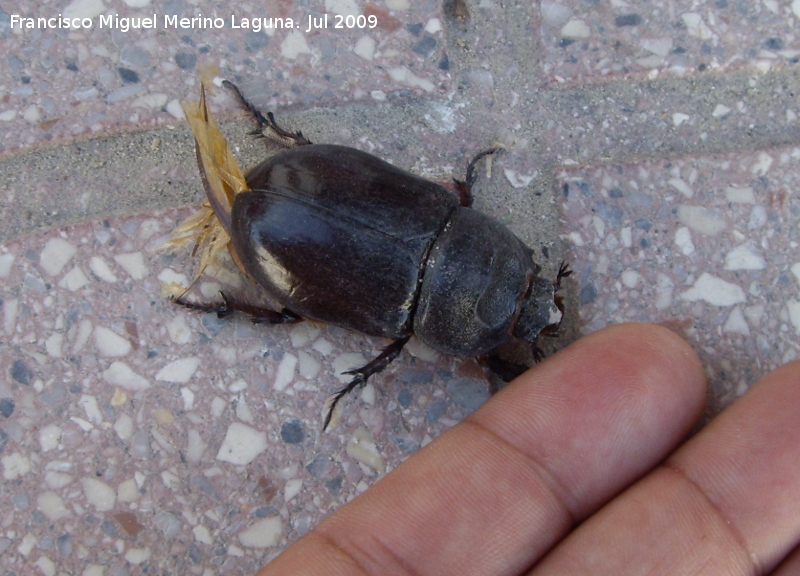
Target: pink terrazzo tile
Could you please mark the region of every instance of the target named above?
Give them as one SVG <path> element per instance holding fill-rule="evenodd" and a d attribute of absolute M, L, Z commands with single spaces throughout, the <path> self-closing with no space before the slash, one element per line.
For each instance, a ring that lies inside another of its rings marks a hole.
<path fill-rule="evenodd" d="M 800 257 L 797 250 L 800 243 L 798 187 L 800 148 L 788 148 L 734 155 L 656 161 L 561 171 L 560 178 L 565 196 L 563 204 L 568 239 L 572 242 L 584 333 L 621 321 L 663 322 L 685 335 L 702 358 L 713 388 L 723 406 L 729 403 L 767 372 L 800 356 Z"/>
<path fill-rule="evenodd" d="M 326 105 L 362 99 L 380 101 L 405 94 L 434 95 L 449 90 L 450 82 L 439 3 L 433 1 L 381 0 L 376 1 L 332 0 L 310 4 L 281 0 L 220 5 L 205 1 L 170 0 L 156 3 L 114 0 L 61 0 L 47 4 L 23 1 L 0 9 L 0 43 L 6 64 L 0 68 L 0 151 L 117 128 L 173 123 L 184 117 L 179 103 L 187 93 L 194 94 L 199 69 L 216 69 L 225 77 L 254 81 L 247 89 L 261 94 L 256 103 L 267 108 Z M 29 18 L 56 18 L 91 18 L 91 28 L 28 28 Z M 310 18 L 328 28 L 309 29 Z M 222 102 L 229 111 L 236 106 L 231 98 Z M 180 26 L 181 18 L 187 18 L 189 27 Z M 286 27 L 290 19 L 295 28 Z"/>
<path fill-rule="evenodd" d="M 539 36 L 543 51 L 543 69 L 548 81 L 562 83 L 620 77 L 630 79 L 632 74 L 652 79 L 666 74 L 680 76 L 695 71 L 718 70 L 752 67 L 764 72 L 776 66 L 795 63 L 800 55 L 800 37 L 796 27 L 800 20 L 800 3 L 771 0 L 760 2 L 742 2 L 723 0 L 699 3 L 691 0 L 645 3 L 544 0 L 533 5 L 540 20 Z"/>
<path fill-rule="evenodd" d="M 364 389 L 346 397 L 330 431 L 320 432 L 325 400 L 343 384 L 337 374 L 376 355 L 385 342 L 332 327 L 303 323 L 292 326 L 256 326 L 243 317 L 223 319 L 181 308 L 160 295 L 163 282 L 188 282 L 194 265 L 186 253 L 171 255 L 156 250 L 188 210 L 175 210 L 157 215 L 88 223 L 0 246 L 0 295 L 2 299 L 0 405 L 0 497 L 5 504 L 0 533 L 0 565 L 21 575 L 34 566 L 77 574 L 104 566 L 105 574 L 250 574 L 334 509 L 360 493 L 413 452 L 458 421 L 488 397 L 488 385 L 477 364 L 440 355 L 413 341 L 399 358 Z M 236 271 L 223 269 L 200 280 L 195 290 L 200 298 L 216 299 L 221 288 L 232 294 L 245 283 Z"/>

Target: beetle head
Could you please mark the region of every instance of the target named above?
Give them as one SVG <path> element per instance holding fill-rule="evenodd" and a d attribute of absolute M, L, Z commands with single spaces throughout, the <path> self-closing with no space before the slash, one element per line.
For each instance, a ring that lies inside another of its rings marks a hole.
<path fill-rule="evenodd" d="M 563 316 L 563 306 L 560 296 L 556 295 L 558 285 L 539 277 L 533 277 L 530 289 L 522 301 L 522 307 L 513 330 L 513 335 L 517 338 L 530 342 L 535 343 L 540 334 L 554 332 L 560 324 Z"/>

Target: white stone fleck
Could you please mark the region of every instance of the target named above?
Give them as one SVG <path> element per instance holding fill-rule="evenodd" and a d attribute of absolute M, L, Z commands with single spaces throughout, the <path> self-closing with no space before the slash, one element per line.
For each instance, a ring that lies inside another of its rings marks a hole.
<path fill-rule="evenodd" d="M 748 186 L 740 188 L 732 187 L 727 188 L 725 192 L 726 199 L 730 202 L 744 204 L 755 204 L 755 196 L 753 188 Z"/>
<path fill-rule="evenodd" d="M 690 198 L 694 196 L 694 191 L 685 181 L 680 178 L 673 178 L 668 181 L 669 185 L 678 191 L 686 197 Z"/>
<path fill-rule="evenodd" d="M 69 474 L 53 471 L 48 471 L 45 475 L 45 482 L 50 489 L 59 490 L 70 484 L 73 480 L 73 477 Z"/>
<path fill-rule="evenodd" d="M 321 369 L 321 365 L 319 361 L 310 354 L 301 350 L 298 354 L 298 362 L 299 372 L 302 377 L 308 380 L 314 379 L 319 373 Z"/>
<path fill-rule="evenodd" d="M 563 4 L 550 0 L 542 0 L 540 7 L 542 18 L 548 25 L 554 28 L 562 26 L 572 15 L 572 10 Z"/>
<path fill-rule="evenodd" d="M 54 276 L 60 273 L 64 267 L 74 256 L 78 249 L 71 243 L 59 237 L 49 239 L 40 255 L 40 266 L 49 276 Z"/>
<path fill-rule="evenodd" d="M 404 350 L 408 352 L 413 356 L 426 361 L 432 362 L 439 358 L 440 354 L 435 350 L 423 342 L 414 335 L 405 346 Z"/>
<path fill-rule="evenodd" d="M 293 60 L 302 54 L 310 54 L 311 50 L 308 45 L 304 34 L 298 30 L 292 30 L 283 40 L 280 48 L 282 56 L 287 59 Z"/>
<path fill-rule="evenodd" d="M 751 173 L 760 176 L 766 175 L 770 168 L 773 162 L 773 158 L 769 154 L 765 152 L 760 152 L 758 156 L 757 160 L 751 168 Z"/>
<path fill-rule="evenodd" d="M 106 8 L 102 0 L 72 0 L 61 12 L 64 18 L 81 18 L 95 18 L 105 12 Z"/>
<path fill-rule="evenodd" d="M 42 115 L 40 110 L 35 104 L 31 104 L 23 110 L 22 116 L 24 120 L 31 124 L 37 124 L 41 119 Z"/>
<path fill-rule="evenodd" d="M 278 545 L 283 531 L 283 524 L 281 518 L 277 516 L 270 517 L 258 520 L 238 534 L 238 538 L 242 545 L 251 548 L 270 548 Z"/>
<path fill-rule="evenodd" d="M 80 576 L 104 576 L 105 566 L 98 564 L 88 564 Z"/>
<path fill-rule="evenodd" d="M 793 0 L 791 7 L 792 11 L 796 17 L 800 19 L 800 0 Z"/>
<path fill-rule="evenodd" d="M 368 61 L 372 61 L 374 57 L 376 42 L 370 35 L 362 35 L 356 42 L 354 46 L 353 51 L 356 55 Z"/>
<path fill-rule="evenodd" d="M 2 307 L 3 309 L 3 325 L 5 334 L 12 335 L 15 329 L 19 303 L 18 299 L 14 298 L 10 298 L 5 300 Z"/>
<path fill-rule="evenodd" d="M 673 38 L 666 36 L 668 37 L 643 38 L 641 41 L 642 48 L 658 56 L 662 59 L 669 55 L 673 47 Z"/>
<path fill-rule="evenodd" d="M 394 11 L 407 11 L 411 5 L 409 0 L 386 0 L 385 3 L 387 9 Z"/>
<path fill-rule="evenodd" d="M 200 357 L 187 357 L 176 360 L 165 366 L 155 375 L 155 380 L 164 381 L 172 383 L 186 383 L 194 375 L 200 364 Z"/>
<path fill-rule="evenodd" d="M 88 285 L 90 281 L 83 272 L 80 267 L 76 266 L 61 279 L 58 283 L 59 287 L 75 292 Z"/>
<path fill-rule="evenodd" d="M 286 502 L 290 501 L 302 490 L 303 484 L 303 479 L 291 479 L 286 482 L 284 490 L 284 498 Z"/>
<path fill-rule="evenodd" d="M 679 296 L 680 299 L 693 302 L 701 300 L 716 306 L 722 307 L 731 306 L 745 301 L 745 294 L 743 290 L 740 286 L 728 282 L 720 278 L 705 272 L 695 281 L 693 286 Z"/>
<path fill-rule="evenodd" d="M 133 371 L 126 363 L 119 361 L 114 361 L 102 374 L 104 380 L 110 384 L 132 391 L 137 391 L 146 389 L 150 387 L 150 383 L 147 379 Z"/>
<path fill-rule="evenodd" d="M 681 17 L 686 27 L 687 33 L 702 40 L 710 40 L 714 35 L 710 29 L 703 20 L 702 16 L 700 14 L 693 12 L 688 12 L 681 15 Z"/>
<path fill-rule="evenodd" d="M 376 393 L 375 388 L 372 383 L 368 383 L 362 388 L 361 395 L 361 400 L 365 402 L 366 404 L 371 405 L 375 405 Z"/>
<path fill-rule="evenodd" d="M 104 482 L 94 477 L 85 477 L 81 479 L 83 491 L 88 503 L 99 511 L 107 511 L 113 509 L 116 503 L 116 493 L 114 489 Z"/>
<path fill-rule="evenodd" d="M 560 33 L 562 37 L 576 39 L 588 38 L 591 34 L 591 28 L 582 20 L 578 19 L 574 19 L 567 22 L 562 28 Z"/>
<path fill-rule="evenodd" d="M 370 92 L 370 97 L 375 100 L 378 101 L 384 101 L 388 98 L 387 97 L 385 92 L 381 90 L 374 90 Z"/>
<path fill-rule="evenodd" d="M 766 210 L 763 206 L 758 205 L 753 207 L 749 217 L 747 226 L 748 230 L 754 230 L 759 228 L 766 224 L 768 217 Z"/>
<path fill-rule="evenodd" d="M 387 72 L 392 80 L 399 83 L 407 85 L 413 88 L 420 88 L 426 92 L 432 92 L 436 86 L 430 80 L 420 77 L 415 74 L 405 66 L 400 66 L 398 67 L 390 68 Z"/>
<path fill-rule="evenodd" d="M 312 344 L 312 348 L 324 356 L 330 355 L 333 350 L 333 344 L 325 338 L 319 338 Z"/>
<path fill-rule="evenodd" d="M 749 327 L 740 307 L 736 305 L 731 311 L 723 327 L 723 333 L 729 333 L 738 334 L 749 337 L 750 333 Z"/>
<path fill-rule="evenodd" d="M 677 229 L 675 235 L 675 243 L 683 255 L 690 255 L 696 250 L 692 240 L 690 230 L 685 226 Z"/>
<path fill-rule="evenodd" d="M 620 231 L 620 241 L 624 247 L 629 248 L 632 246 L 632 231 L 631 227 L 625 225 Z"/>
<path fill-rule="evenodd" d="M 102 257 L 97 256 L 93 256 L 90 261 L 89 267 L 92 273 L 98 278 L 109 283 L 114 283 L 118 280 L 107 263 Z"/>
<path fill-rule="evenodd" d="M 217 454 L 216 459 L 238 465 L 245 465 L 250 463 L 267 448 L 267 439 L 265 433 L 240 423 L 234 422 L 228 427 L 225 438 Z"/>
<path fill-rule="evenodd" d="M 129 478 L 118 485 L 117 494 L 117 500 L 121 502 L 134 502 L 139 500 L 140 494 L 138 486 L 133 478 Z"/>
<path fill-rule="evenodd" d="M 443 30 L 440 18 L 432 18 L 427 21 L 424 30 L 430 34 L 435 34 Z"/>
<path fill-rule="evenodd" d="M 278 366 L 273 386 L 278 391 L 283 391 L 292 381 L 294 379 L 298 360 L 297 356 L 289 353 L 285 353 Z"/>
<path fill-rule="evenodd" d="M 688 114 L 677 112 L 672 114 L 672 119 L 673 123 L 676 127 L 680 126 L 691 118 Z"/>
<path fill-rule="evenodd" d="M 800 335 L 800 302 L 796 299 L 791 299 L 787 301 L 787 307 L 789 318 L 793 326 L 794 326 L 796 335 Z"/>
<path fill-rule="evenodd" d="M 55 424 L 49 424 L 39 430 L 39 441 L 42 451 L 45 452 L 53 450 L 58 447 L 61 439 L 62 431 L 61 427 Z"/>
<path fill-rule="evenodd" d="M 133 280 L 142 280 L 148 273 L 148 268 L 145 262 L 142 252 L 134 252 L 132 253 L 126 253 L 115 255 L 114 259 L 129 275 Z"/>
<path fill-rule="evenodd" d="M 752 306 L 746 307 L 744 310 L 744 315 L 748 322 L 755 327 L 759 326 L 763 317 L 764 313 L 766 309 L 763 304 L 757 304 Z"/>
<path fill-rule="evenodd" d="M 68 333 L 69 337 L 74 337 L 72 348 L 72 353 L 77 354 L 87 343 L 93 331 L 93 326 L 90 320 L 85 318 L 78 323 L 77 328 L 70 329 Z"/>
<path fill-rule="evenodd" d="M 693 230 L 709 236 L 715 236 L 725 229 L 727 225 L 724 217 L 719 210 L 706 208 L 702 206 L 680 205 L 677 213 L 679 221 Z"/>
<path fill-rule="evenodd" d="M 63 355 L 63 334 L 59 333 L 52 333 L 45 342 L 45 347 L 48 355 L 55 358 L 61 358 Z"/>
<path fill-rule="evenodd" d="M 624 286 L 630 289 L 635 288 L 641 279 L 641 275 L 637 271 L 628 269 L 622 272 L 620 278 Z"/>
<path fill-rule="evenodd" d="M 109 329 L 102 326 L 96 326 L 93 333 L 94 341 L 100 355 L 104 357 L 121 357 L 125 356 L 131 351 L 132 347 L 130 341 L 126 338 Z"/>
<path fill-rule="evenodd" d="M 158 274 L 157 278 L 161 283 L 167 285 L 174 284 L 187 289 L 191 284 L 191 282 L 185 274 L 179 273 L 170 268 L 165 268 Z M 214 291 L 218 293 L 218 290 Z"/>
<path fill-rule="evenodd" d="M 28 533 L 23 537 L 21 542 L 17 549 L 19 553 L 26 558 L 36 544 L 37 540 L 36 536 L 30 533 Z"/>
<path fill-rule="evenodd" d="M 218 418 L 224 413 L 229 404 L 219 397 L 215 397 L 211 403 L 210 409 L 210 413 L 214 418 Z"/>
<path fill-rule="evenodd" d="M 353 376 L 343 372 L 363 367 L 367 362 L 364 355 L 358 352 L 347 352 L 336 357 L 333 362 L 333 368 L 340 382 L 344 383 L 348 383 L 352 380 Z"/>
<path fill-rule="evenodd" d="M 712 117 L 720 119 L 726 117 L 731 111 L 732 109 L 722 104 L 718 104 L 712 112 Z"/>
<path fill-rule="evenodd" d="M 503 168 L 504 175 L 513 188 L 522 188 L 528 186 L 534 178 L 535 174 L 526 175 L 514 170 L 507 168 Z"/>
<path fill-rule="evenodd" d="M 213 543 L 213 539 L 210 532 L 206 526 L 201 524 L 196 526 L 192 529 L 195 540 L 201 543 L 209 545 Z"/>
<path fill-rule="evenodd" d="M 196 429 L 192 428 L 188 430 L 187 437 L 187 447 L 185 456 L 188 462 L 200 462 L 207 448 L 207 445 L 200 434 Z"/>
<path fill-rule="evenodd" d="M 181 120 L 185 119 L 185 114 L 180 103 L 179 99 L 171 99 L 167 104 L 165 108 L 167 112 L 175 118 Z"/>
<path fill-rule="evenodd" d="M 7 480 L 15 480 L 29 473 L 31 469 L 30 461 L 28 457 L 19 452 L 15 452 L 1 458 L 0 457 L 0 462 L 3 466 L 3 477 Z"/>
<path fill-rule="evenodd" d="M 150 109 L 161 109 L 168 103 L 168 95 L 164 93 L 150 93 L 138 97 L 131 102 L 131 107 L 136 107 Z"/>
<path fill-rule="evenodd" d="M 254 423 L 255 419 L 254 415 L 247 402 L 244 394 L 243 393 L 239 395 L 235 410 L 236 416 L 241 420 L 250 424 Z"/>
<path fill-rule="evenodd" d="M 35 561 L 35 565 L 37 566 L 44 576 L 55 576 L 56 572 L 56 568 L 55 564 L 49 557 L 42 555 Z"/>
<path fill-rule="evenodd" d="M 179 314 L 168 321 L 166 324 L 167 331 L 172 342 L 179 344 L 186 344 L 190 342 L 192 335 L 192 331 L 187 323 L 185 314 Z"/>
<path fill-rule="evenodd" d="M 673 294 L 674 284 L 671 278 L 663 273 L 659 272 L 656 279 L 655 298 L 655 308 L 662 311 L 668 309 L 671 305 L 673 301 Z"/>
<path fill-rule="evenodd" d="M 123 412 L 117 418 L 114 425 L 114 430 L 122 440 L 128 440 L 133 436 L 134 430 L 134 423 L 132 417 Z"/>
<path fill-rule="evenodd" d="M 4 254 L 0 254 L 0 278 L 6 278 L 9 276 L 14 259 L 14 255 L 9 253 Z"/>
<path fill-rule="evenodd" d="M 183 400 L 183 409 L 188 412 L 192 411 L 194 407 L 195 394 L 192 390 L 187 387 L 182 387 L 180 392 Z"/>
<path fill-rule="evenodd" d="M 71 513 L 66 507 L 61 497 L 53 491 L 46 491 L 37 496 L 37 507 L 50 521 L 57 521 L 63 518 L 69 517 Z"/>
<path fill-rule="evenodd" d="M 726 254 L 724 268 L 726 270 L 760 270 L 766 268 L 766 262 L 756 249 L 753 242 L 748 242 L 733 249 Z"/>
<path fill-rule="evenodd" d="M 102 424 L 103 419 L 96 396 L 83 394 L 77 403 L 84 408 L 88 421 L 96 425 Z"/>
<path fill-rule="evenodd" d="M 380 472 L 384 472 L 384 463 L 379 453 L 376 445 L 369 431 L 364 426 L 360 426 L 352 435 L 346 447 L 346 453 L 352 458 L 374 470 Z"/>
<path fill-rule="evenodd" d="M 78 425 L 84 432 L 88 432 L 94 429 L 94 425 L 87 420 L 82 418 L 73 416 L 74 417 L 70 417 L 70 421 L 71 421 Z"/>
<path fill-rule="evenodd" d="M 320 333 L 320 327 L 310 322 L 302 322 L 290 330 L 289 335 L 293 348 L 300 348 L 317 338 Z"/>
<path fill-rule="evenodd" d="M 138 565 L 143 563 L 150 559 L 151 555 L 151 552 L 149 548 L 145 547 L 146 548 L 132 548 L 127 551 L 124 556 L 125 560 L 131 564 Z"/>

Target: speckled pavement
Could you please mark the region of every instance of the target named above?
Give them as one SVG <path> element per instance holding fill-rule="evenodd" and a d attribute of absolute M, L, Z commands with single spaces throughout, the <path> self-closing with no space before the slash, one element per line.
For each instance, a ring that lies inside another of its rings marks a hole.
<path fill-rule="evenodd" d="M 57 0 L 48 4 L 0 1 L 0 298 L 2 302 L 0 353 L 0 569 L 5 574 L 120 576 L 151 574 L 248 575 L 340 506 L 485 401 L 489 386 L 478 363 L 444 356 L 413 340 L 391 367 L 344 400 L 329 432 L 320 431 L 326 398 L 347 380 L 340 373 L 375 356 L 387 342 L 324 325 L 260 326 L 239 317 L 223 320 L 174 306 L 162 295 L 164 283 L 190 283 L 196 264 L 189 254 L 160 251 L 170 232 L 202 199 L 192 140 L 179 103 L 198 96 L 200 72 L 236 81 L 253 102 L 314 141 L 353 145 L 434 180 L 460 177 L 470 156 L 498 142 L 507 147 L 487 171 L 481 166 L 475 206 L 505 223 L 533 248 L 545 274 L 554 276 L 562 259 L 576 271 L 567 282 L 567 323 L 558 345 L 606 325 L 628 320 L 661 322 L 683 335 L 701 356 L 709 377 L 709 412 L 724 408 L 768 370 L 798 357 L 800 326 L 799 194 L 800 0 L 635 3 L 567 0 L 526 3 L 383 0 L 268 0 L 229 7 L 203 0 Z M 254 126 L 229 93 L 219 88 L 209 99 L 243 167 L 265 156 L 264 142 L 247 134 Z M 219 290 L 247 289 L 242 277 L 226 263 L 197 282 L 196 294 L 212 300 Z"/>

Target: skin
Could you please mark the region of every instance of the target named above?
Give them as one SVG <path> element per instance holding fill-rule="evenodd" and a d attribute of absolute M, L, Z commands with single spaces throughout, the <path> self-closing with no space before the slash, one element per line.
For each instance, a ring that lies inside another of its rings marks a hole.
<path fill-rule="evenodd" d="M 518 378 L 461 423 L 415 454 L 357 499 L 340 508 L 260 571 L 258 576 L 291 575 L 556 575 L 800 574 L 800 360 L 771 372 L 694 437 L 685 441 L 704 408 L 706 389 L 703 367 L 686 342 L 672 332 L 654 325 L 629 324 L 603 329 L 571 345 Z"/>

